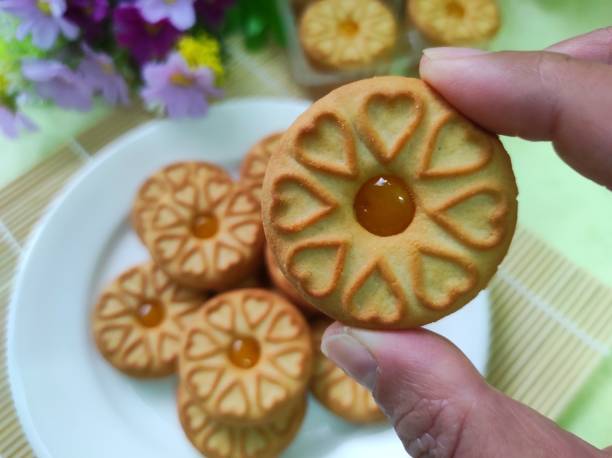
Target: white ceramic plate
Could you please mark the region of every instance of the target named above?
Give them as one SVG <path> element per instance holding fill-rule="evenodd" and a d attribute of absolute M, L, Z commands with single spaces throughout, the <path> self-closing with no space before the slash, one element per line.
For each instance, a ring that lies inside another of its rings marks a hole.
<path fill-rule="evenodd" d="M 70 183 L 51 207 L 31 239 L 20 266 L 8 319 L 8 363 L 11 386 L 19 417 L 37 456 L 69 458 L 122 457 L 198 457 L 181 431 L 175 412 L 174 389 L 177 380 L 142 381 L 129 378 L 112 369 L 97 353 L 89 332 L 88 321 L 91 307 L 102 285 L 126 268 L 148 257 L 130 228 L 128 218 L 131 202 L 140 183 L 157 168 L 174 161 L 192 159 L 211 161 L 235 171 L 245 151 L 265 134 L 287 127 L 308 105 L 302 101 L 271 99 L 230 100 L 216 105 L 205 119 L 185 122 L 153 121 L 130 132 L 109 145 Z M 337 419 L 311 400 L 303 429 L 284 457 L 370 457 L 376 455 L 388 458 L 406 456 L 401 445 L 389 427 L 355 427 Z M 489 309 L 486 294 L 482 295 L 460 311 L 432 326 L 459 346 L 483 373 L 487 361 L 489 338 Z"/>

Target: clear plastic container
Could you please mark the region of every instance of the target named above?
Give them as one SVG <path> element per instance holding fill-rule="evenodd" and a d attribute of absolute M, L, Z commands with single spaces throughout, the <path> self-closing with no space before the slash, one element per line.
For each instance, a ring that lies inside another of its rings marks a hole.
<path fill-rule="evenodd" d="M 421 35 L 407 24 L 405 6 L 406 0 L 381 0 L 390 10 L 396 20 L 397 36 L 393 49 L 382 57 L 365 66 L 346 69 L 327 69 L 316 66 L 310 61 L 302 47 L 299 37 L 299 20 L 305 8 L 312 0 L 277 0 L 278 6 L 287 36 L 287 47 L 290 64 L 294 79 L 301 85 L 311 90 L 316 95 L 321 95 L 332 89 L 348 82 L 377 75 L 387 75 L 391 74 L 406 75 L 415 73 L 423 49 L 427 44 Z"/>

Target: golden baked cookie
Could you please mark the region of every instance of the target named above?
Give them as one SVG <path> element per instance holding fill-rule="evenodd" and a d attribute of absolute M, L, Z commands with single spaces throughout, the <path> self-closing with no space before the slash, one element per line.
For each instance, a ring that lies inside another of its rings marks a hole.
<path fill-rule="evenodd" d="M 443 45 L 457 45 L 476 44 L 492 38 L 500 27 L 500 18 L 499 9 L 495 0 L 407 0 L 407 10 L 409 19 L 422 34 L 432 42 Z"/>
<path fill-rule="evenodd" d="M 204 162 L 182 162 L 165 167 L 146 180 L 135 199 L 133 214 L 134 225 L 155 261 L 173 280 L 190 287 L 207 290 L 223 290 L 242 280 L 253 272 L 259 263 L 264 240 L 261 222 L 259 200 L 249 187 L 233 182 L 227 173 L 218 167 Z"/>
<path fill-rule="evenodd" d="M 272 157 L 264 180 L 262 211 L 267 240 L 283 273 L 305 298 L 333 318 L 350 325 L 372 328 L 410 328 L 437 320 L 463 306 L 485 287 L 506 253 L 515 228 L 517 211 L 517 189 L 509 157 L 497 137 L 478 128 L 448 105 L 422 81 L 403 77 L 379 77 L 360 81 L 341 87 L 318 101 L 295 121 L 285 135 L 282 149 Z"/>
<path fill-rule="evenodd" d="M 262 186 L 265 173 L 271 154 L 279 148 L 283 132 L 276 132 L 265 137 L 255 144 L 246 155 L 241 165 L 240 172 L 240 177 L 241 181 L 253 183 Z"/>
<path fill-rule="evenodd" d="M 207 458 L 275 458 L 288 446 L 296 435 L 302 423 L 307 405 L 306 398 L 303 394 L 290 406 L 262 424 L 258 425 L 229 425 L 211 419 L 198 399 L 184 385 L 180 384 L 177 393 L 177 400 L 179 419 L 185 433 L 192 444 Z"/>
<path fill-rule="evenodd" d="M 299 39 L 306 54 L 315 65 L 338 69 L 366 66 L 393 49 L 397 37 L 397 26 L 394 16 L 385 4 L 379 0 L 316 0 L 308 5 L 299 20 Z"/>
<path fill-rule="evenodd" d="M 299 293 L 287 279 L 278 266 L 274 257 L 269 247 L 266 247 L 265 252 L 266 263 L 269 276 L 271 283 L 293 304 L 297 306 L 308 316 L 312 315 L 316 313 L 320 313 L 316 308 L 304 300 L 303 296 Z"/>
<path fill-rule="evenodd" d="M 332 322 L 328 320 L 319 320 L 312 324 L 311 330 L 314 350 L 313 371 L 310 384 L 311 391 L 318 401 L 335 414 L 350 422 L 363 424 L 381 422 L 387 419 L 379 408 L 370 392 L 350 377 L 323 354 L 320 349 L 322 336 L 325 330 Z"/>
<path fill-rule="evenodd" d="M 213 418 L 222 422 L 234 424 L 255 424 L 263 422 L 292 403 L 305 392 L 311 371 L 312 355 L 312 346 L 308 327 L 298 310 L 279 295 L 262 289 L 241 289 L 219 295 L 207 302 L 198 314 L 183 340 L 179 356 L 179 373 L 181 380 L 201 402 L 203 409 Z"/>
<path fill-rule="evenodd" d="M 162 270 L 150 262 L 132 268 L 123 273 L 103 290 L 93 312 L 91 323 L 96 344 L 101 354 L 116 368 L 130 375 L 144 377 L 154 377 L 167 375 L 175 371 L 177 354 L 180 346 L 180 338 L 187 324 L 204 302 L 205 296 L 200 293 L 177 285 Z"/>

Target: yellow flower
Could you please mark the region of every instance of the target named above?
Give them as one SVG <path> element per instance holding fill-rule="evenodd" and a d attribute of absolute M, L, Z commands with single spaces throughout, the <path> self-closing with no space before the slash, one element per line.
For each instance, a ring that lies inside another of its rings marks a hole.
<path fill-rule="evenodd" d="M 179 52 L 191 68 L 206 67 L 210 68 L 214 73 L 217 84 L 222 81 L 224 74 L 224 69 L 221 62 L 220 53 L 220 46 L 217 40 L 205 34 L 197 37 L 186 36 L 181 39 L 178 44 L 178 48 Z"/>

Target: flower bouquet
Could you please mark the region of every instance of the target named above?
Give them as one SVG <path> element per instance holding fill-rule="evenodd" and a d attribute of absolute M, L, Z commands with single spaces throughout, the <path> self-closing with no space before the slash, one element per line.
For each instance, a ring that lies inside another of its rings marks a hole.
<path fill-rule="evenodd" d="M 0 131 L 12 138 L 22 131 L 35 129 L 34 125 L 21 110 L 23 105 L 34 98 L 46 100 L 64 108 L 86 111 L 91 108 L 94 97 L 100 97 L 109 105 L 125 105 L 140 97 L 146 107 L 171 117 L 196 117 L 206 113 L 209 99 L 223 95 L 219 87 L 224 75 L 220 40 L 228 12 L 235 0 L 0 0 L 0 124 Z"/>

